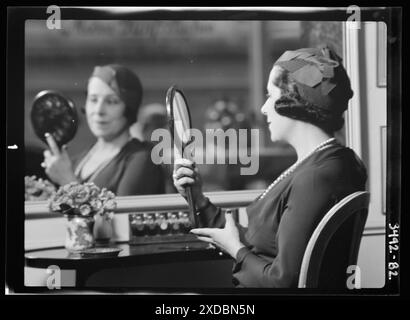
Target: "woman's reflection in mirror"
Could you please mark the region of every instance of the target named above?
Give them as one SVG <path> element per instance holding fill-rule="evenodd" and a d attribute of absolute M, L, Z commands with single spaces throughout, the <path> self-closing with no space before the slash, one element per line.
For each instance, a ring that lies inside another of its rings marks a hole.
<path fill-rule="evenodd" d="M 137 119 L 138 112 L 142 99 L 143 90 L 139 77 L 131 70 L 124 66 L 115 64 L 96 66 L 88 82 L 86 102 L 83 111 L 86 116 L 88 126 L 96 141 L 91 147 L 72 159 L 68 156 L 67 147 L 58 148 L 52 136 L 48 135 L 47 139 L 50 149 L 44 152 L 44 160 L 42 165 L 49 178 L 58 185 L 63 185 L 73 181 L 86 182 L 93 182 L 100 187 L 104 187 L 112 191 L 118 196 L 164 193 L 164 174 L 160 167 L 152 163 L 150 156 L 151 144 L 131 136 L 130 127 Z"/>

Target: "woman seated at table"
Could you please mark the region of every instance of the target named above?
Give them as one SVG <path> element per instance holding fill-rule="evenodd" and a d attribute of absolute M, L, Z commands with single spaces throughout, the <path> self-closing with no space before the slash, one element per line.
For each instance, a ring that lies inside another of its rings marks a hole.
<path fill-rule="evenodd" d="M 89 149 L 84 151 L 77 159 L 71 161 L 64 145 L 60 151 L 51 135 L 47 135 L 47 140 L 51 149 L 44 152 L 44 160 L 42 164 L 49 178 L 58 185 L 63 185 L 73 181 L 86 182 L 93 182 L 101 188 L 105 187 L 113 192 L 118 196 L 146 194 L 156 194 L 164 192 L 164 181 L 161 169 L 151 161 L 151 148 L 150 144 L 131 137 L 129 130 L 130 126 L 136 121 L 138 109 L 142 99 L 142 87 L 138 76 L 132 71 L 124 66 L 112 64 L 103 66 L 96 66 L 88 82 L 87 99 L 85 105 L 85 113 L 90 130 L 97 140 L 95 144 Z"/>
<path fill-rule="evenodd" d="M 293 51 L 286 51 L 276 62 L 271 70 L 267 86 L 267 100 L 260 110 L 267 118 L 272 141 L 284 141 L 293 146 L 297 154 L 297 162 L 276 179 L 264 192 L 247 207 L 248 227 L 245 232 L 236 225 L 230 214 L 225 215 L 203 195 L 200 175 L 194 163 L 187 159 L 181 159 L 174 165 L 174 183 L 180 193 L 185 197 L 185 186 L 191 186 L 202 226 L 209 227 L 190 230 L 201 239 L 215 245 L 236 259 L 233 271 L 233 283 L 239 287 L 269 287 L 276 288 L 297 287 L 301 264 L 308 241 L 321 219 L 334 204 L 353 192 L 364 190 L 367 177 L 366 170 L 361 161 L 352 150 L 339 144 L 333 134 L 343 126 L 343 115 L 353 94 L 348 77 L 338 56 L 328 48 L 317 49 L 306 48 Z M 334 252 L 333 255 L 344 254 L 354 230 L 346 230 L 340 252 Z"/>

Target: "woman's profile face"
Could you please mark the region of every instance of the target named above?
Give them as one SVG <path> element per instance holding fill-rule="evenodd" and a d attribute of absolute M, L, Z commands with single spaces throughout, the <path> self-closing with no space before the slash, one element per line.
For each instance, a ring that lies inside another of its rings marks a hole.
<path fill-rule="evenodd" d="M 267 99 L 264 105 L 262 106 L 261 111 L 267 118 L 268 125 L 271 135 L 271 139 L 273 142 L 287 140 L 287 136 L 289 133 L 294 122 L 293 120 L 287 117 L 281 115 L 276 112 L 275 107 L 275 102 L 279 99 L 281 95 L 281 91 L 279 87 L 275 86 L 273 81 L 279 72 L 277 68 L 273 67 L 270 73 L 269 78 L 267 85 Z"/>
<path fill-rule="evenodd" d="M 113 139 L 120 135 L 128 125 L 127 120 L 124 114 L 125 112 L 125 104 L 112 88 L 107 85 L 104 81 L 97 77 L 93 77 L 89 80 L 88 87 L 87 98 L 85 110 L 86 110 L 87 121 L 91 131 L 97 138 L 101 138 L 108 141 Z"/>

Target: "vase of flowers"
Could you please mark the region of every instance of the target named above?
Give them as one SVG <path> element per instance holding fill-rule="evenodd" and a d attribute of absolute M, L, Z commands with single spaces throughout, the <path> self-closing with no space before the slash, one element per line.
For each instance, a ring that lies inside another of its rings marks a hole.
<path fill-rule="evenodd" d="M 52 196 L 49 202 L 50 211 L 62 213 L 67 218 L 66 227 L 67 231 L 65 245 L 67 250 L 71 252 L 76 252 L 95 246 L 94 228 L 96 219 L 103 219 L 103 221 L 110 221 L 113 217 L 113 212 L 116 208 L 115 194 L 105 188 L 101 189 L 93 183 L 84 183 L 72 182 L 59 188 Z"/>

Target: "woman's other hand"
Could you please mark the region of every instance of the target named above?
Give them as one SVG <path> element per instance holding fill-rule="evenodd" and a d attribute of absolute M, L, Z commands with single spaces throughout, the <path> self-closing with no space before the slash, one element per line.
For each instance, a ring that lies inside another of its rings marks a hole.
<path fill-rule="evenodd" d="M 72 168 L 72 164 L 66 149 L 66 146 L 64 145 L 61 150 L 59 148 L 52 135 L 47 133 L 46 132 L 45 136 L 50 149 L 44 151 L 44 160 L 41 165 L 45 168 L 45 172 L 52 181 L 60 185 L 64 185 L 77 180 L 75 176 L 74 172 Z"/>
<path fill-rule="evenodd" d="M 187 197 L 186 192 L 186 187 L 190 186 L 192 191 L 192 195 L 195 203 L 200 203 L 205 198 L 202 191 L 202 180 L 200 176 L 199 171 L 194 162 L 188 159 L 180 158 L 175 160 L 173 175 L 173 181 L 176 188 L 181 195 L 185 198 Z"/>
<path fill-rule="evenodd" d="M 226 221 L 224 229 L 214 228 L 199 228 L 190 230 L 191 233 L 197 235 L 198 239 L 215 245 L 223 251 L 227 253 L 235 259 L 239 250 L 246 246 L 240 242 L 240 238 L 239 231 L 233 218 L 231 213 L 226 213 L 225 216 Z"/>

